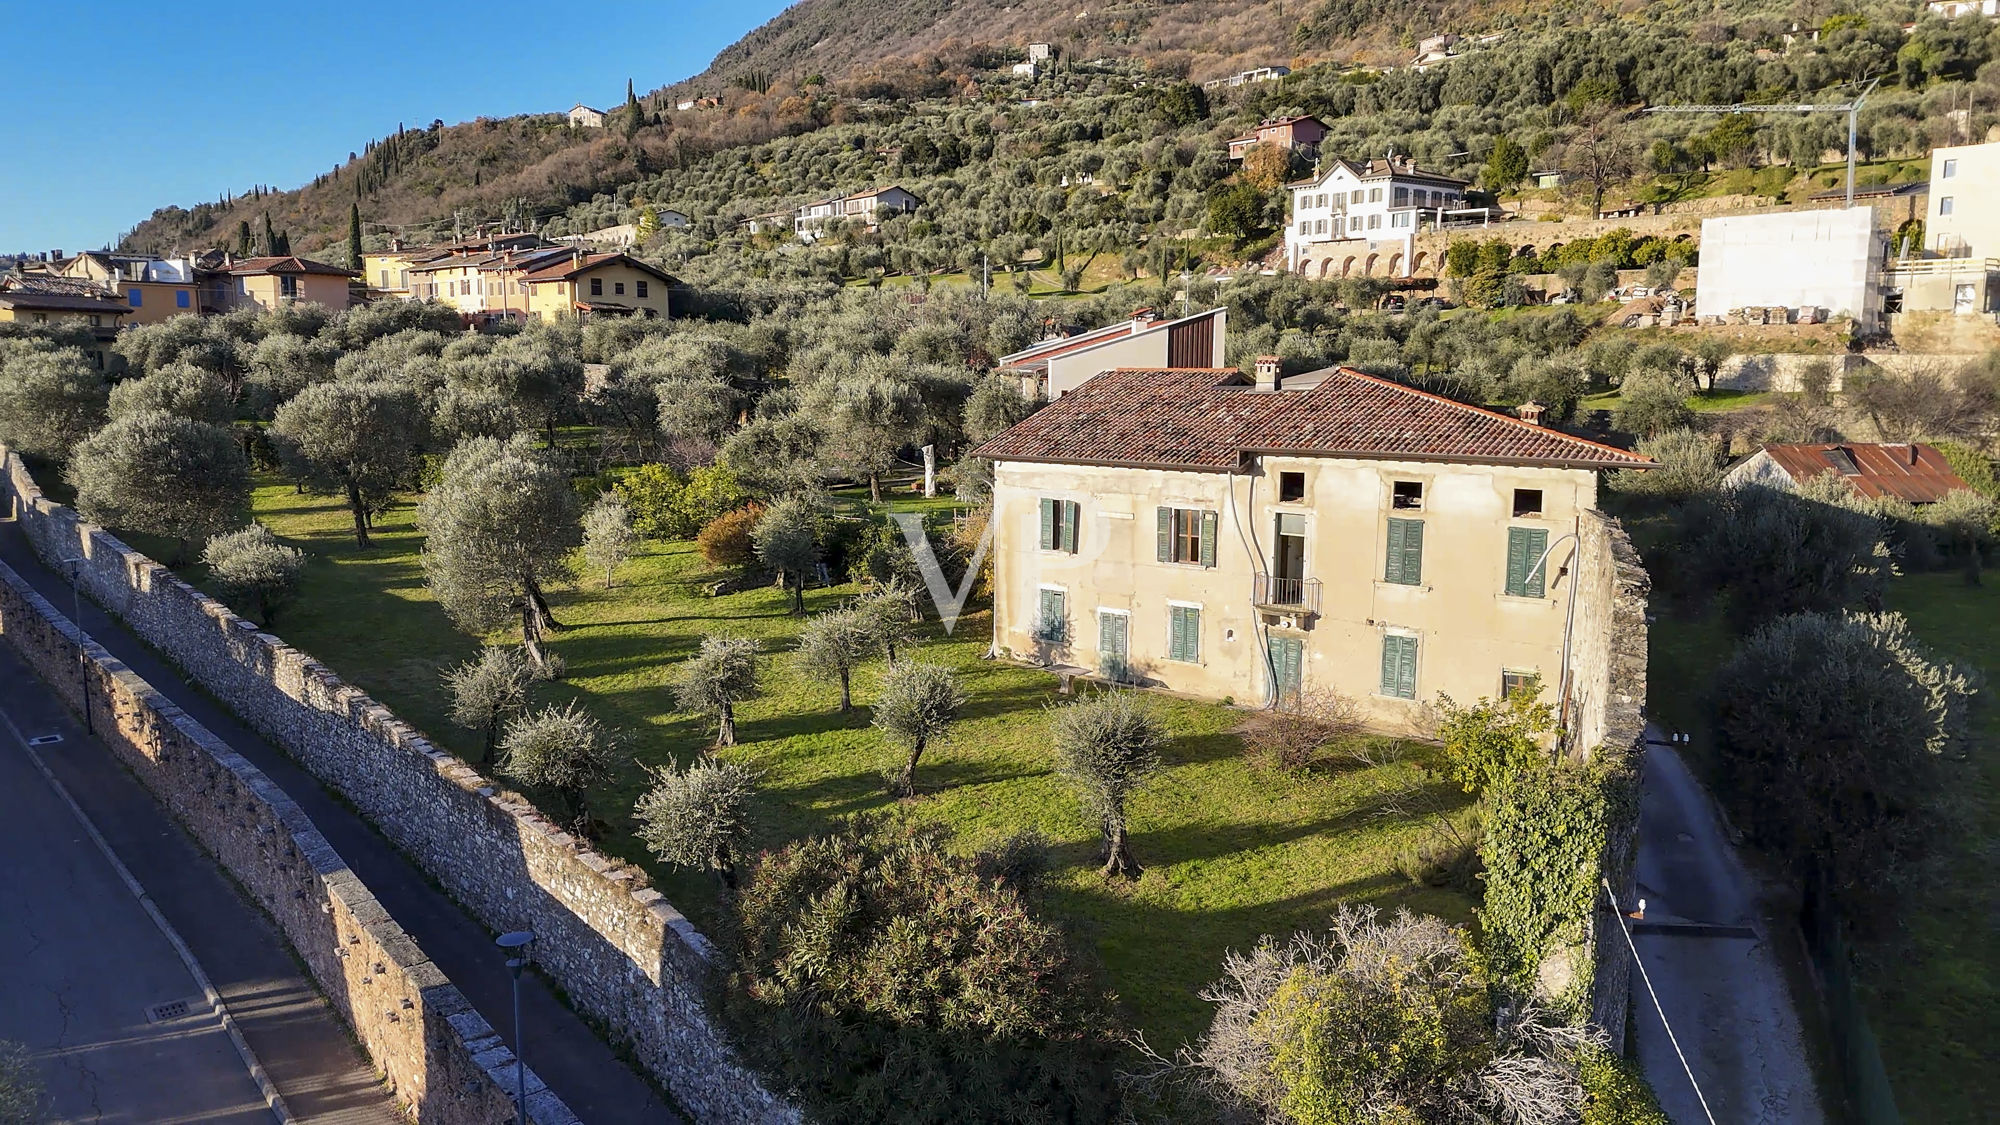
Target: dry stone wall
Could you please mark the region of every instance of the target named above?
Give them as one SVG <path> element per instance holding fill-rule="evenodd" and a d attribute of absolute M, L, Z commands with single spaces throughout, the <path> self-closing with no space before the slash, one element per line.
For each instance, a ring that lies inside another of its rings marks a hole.
<path fill-rule="evenodd" d="M 1647 610 L 1651 581 L 1635 548 L 1617 520 L 1601 512 L 1586 512 L 1579 530 L 1578 606 L 1573 628 L 1572 668 L 1576 691 L 1575 746 L 1586 754 L 1603 747 L 1620 747 L 1643 759 L 1648 661 Z M 1613 1043 L 1623 1043 L 1631 986 L 1631 955 L 1615 922 L 1604 910 L 1593 910 L 1588 923 L 1594 963 L 1591 1001 L 1592 1021 L 1607 1030 Z M 1610 823 L 1601 874 L 1617 889 L 1621 901 L 1630 901 L 1638 835 L 1636 800 L 1623 819 Z"/>
<path fill-rule="evenodd" d="M 392 1087 L 405 1112 L 420 1125 L 486 1125 L 511 1118 L 514 1055 L 346 865 L 293 801 L 263 774 L 77 629 L 5 564 L 0 564 L 0 634 L 73 708 L 87 708 L 94 730 L 271 917 Z M 529 1117 L 539 1125 L 574 1125 L 577 1119 L 537 1078 L 530 1078 Z"/>
<path fill-rule="evenodd" d="M 561 985 L 573 1004 L 622 1041 L 695 1119 L 704 1123 L 797 1122 L 800 1114 L 739 1063 L 710 1016 L 704 1000 L 713 952 L 707 939 L 631 869 L 599 854 L 429 740 L 333 672 L 182 581 L 172 572 L 43 495 L 16 454 L 7 452 L 4 489 L 39 556 L 61 570 L 64 558 L 78 558 L 78 580 L 89 594 L 244 719 L 349 801 L 473 914 L 496 932 L 525 929 L 537 933 L 537 964 Z"/>

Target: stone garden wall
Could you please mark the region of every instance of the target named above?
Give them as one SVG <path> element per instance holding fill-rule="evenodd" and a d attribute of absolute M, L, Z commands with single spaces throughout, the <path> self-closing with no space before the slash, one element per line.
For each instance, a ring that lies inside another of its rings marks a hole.
<path fill-rule="evenodd" d="M 693 1118 L 702 1123 L 796 1122 L 800 1115 L 739 1063 L 708 1013 L 705 1001 L 713 952 L 708 941 L 632 868 L 599 854 L 441 748 L 332 671 L 182 581 L 175 574 L 43 495 L 18 457 L 6 451 L 1 488 L 42 560 L 66 571 L 60 560 L 80 556 L 79 581 L 90 596 L 355 807 L 459 902 L 494 931 L 531 930 L 537 934 L 537 964 L 561 986 L 572 1004 L 622 1042 Z"/>

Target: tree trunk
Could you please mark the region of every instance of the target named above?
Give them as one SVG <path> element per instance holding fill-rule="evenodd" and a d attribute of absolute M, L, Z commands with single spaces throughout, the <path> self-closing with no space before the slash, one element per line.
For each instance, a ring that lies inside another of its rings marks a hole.
<path fill-rule="evenodd" d="M 851 695 L 851 670 L 843 666 L 840 671 L 841 696 L 839 709 L 841 713 L 846 713 L 852 710 Z"/>
<path fill-rule="evenodd" d="M 523 647 L 533 668 L 539 672 L 546 668 L 546 658 L 541 646 L 542 632 L 542 622 L 532 600 L 524 597 L 519 602 L 522 640 Z"/>
<path fill-rule="evenodd" d="M 871 472 L 868 477 L 871 497 L 871 501 L 875 503 L 880 503 L 882 499 L 878 474 Z"/>
<path fill-rule="evenodd" d="M 904 797 L 914 797 L 915 793 L 914 775 L 921 756 L 925 747 L 923 739 L 917 739 L 913 746 L 898 781 L 898 795 Z"/>
<path fill-rule="evenodd" d="M 357 544 L 361 548 L 365 549 L 371 546 L 368 534 L 368 519 L 358 485 L 350 480 L 347 486 L 347 493 Z"/>
<path fill-rule="evenodd" d="M 726 845 L 718 845 L 713 861 L 713 868 L 722 887 L 727 891 L 735 891 L 738 887 L 738 880 L 732 857 Z"/>
<path fill-rule="evenodd" d="M 540 587 L 538 581 L 531 577 L 525 580 L 526 597 L 534 610 L 542 627 L 551 630 L 558 630 L 565 627 L 554 616 Z"/>
<path fill-rule="evenodd" d="M 1108 818 L 1104 821 L 1106 861 L 1101 873 L 1106 877 L 1119 876 L 1136 879 L 1141 873 L 1142 869 L 1131 854 L 1126 828 L 1122 818 Z"/>
<path fill-rule="evenodd" d="M 795 616 L 804 616 L 806 612 L 804 596 L 805 580 L 804 572 L 800 572 L 793 583 L 794 597 L 794 608 L 793 612 Z"/>
<path fill-rule="evenodd" d="M 482 752 L 481 765 L 490 764 L 494 761 L 498 732 L 499 716 L 496 712 L 485 727 Z"/>
<path fill-rule="evenodd" d="M 717 747 L 723 747 L 736 746 L 736 730 L 732 704 L 726 702 L 722 704 L 718 719 Z"/>
<path fill-rule="evenodd" d="M 1979 542 L 1975 538 L 1968 536 L 1966 543 L 1965 581 L 1968 585 L 1977 587 L 1983 585 L 1981 576 L 1982 562 Z"/>

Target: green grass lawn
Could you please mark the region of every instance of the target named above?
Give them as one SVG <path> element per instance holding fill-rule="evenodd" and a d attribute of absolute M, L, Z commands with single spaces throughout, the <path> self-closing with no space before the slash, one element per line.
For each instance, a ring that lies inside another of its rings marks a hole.
<path fill-rule="evenodd" d="M 1969 804 L 1968 832 L 1945 855 L 1946 872 L 1941 885 L 1916 894 L 1905 915 L 1909 945 L 1883 960 L 1868 983 L 1866 1001 L 1902 1113 L 1907 1122 L 1990 1122 L 2000 1086 L 2000 983 L 2000 880 L 1993 870 L 2000 842 L 2000 709 L 1992 698 L 1984 698 L 1964 792 Z M 1939 655 L 1983 670 L 1989 694 L 2000 687 L 2000 585 L 1967 586 L 1959 573 L 1910 574 L 1893 582 L 1887 607 L 1907 615 L 1916 631 Z"/>
<path fill-rule="evenodd" d="M 622 736 L 613 780 L 591 796 L 592 812 L 611 826 L 605 850 L 644 866 L 671 900 L 705 929 L 716 929 L 719 900 L 709 878 L 662 869 L 629 834 L 631 806 L 649 783 L 643 766 L 690 759 L 712 738 L 706 724 L 673 711 L 673 669 L 708 631 L 727 631 L 763 640 L 763 695 L 739 710 L 741 745 L 725 754 L 763 772 L 753 817 L 758 848 L 822 831 L 844 814 L 889 809 L 949 823 L 969 851 L 1033 826 L 1053 839 L 1059 865 L 1047 895 L 1054 910 L 1097 955 L 1130 1020 L 1163 1049 L 1201 1032 L 1208 1016 L 1196 990 L 1216 977 L 1223 950 L 1322 923 L 1337 901 L 1366 901 L 1470 922 L 1472 900 L 1454 891 L 1414 886 L 1394 871 L 1394 858 L 1430 831 L 1416 819 L 1383 812 L 1386 798 L 1416 789 L 1461 816 L 1467 799 L 1424 773 L 1425 747 L 1392 764 L 1300 778 L 1247 765 L 1235 728 L 1245 715 L 1220 705 L 1161 696 L 1156 701 L 1175 734 L 1165 771 L 1134 802 L 1134 850 L 1148 871 L 1136 883 L 1106 882 L 1096 874 L 1096 827 L 1069 786 L 1051 770 L 1043 709 L 1057 702 L 1052 676 L 981 658 L 991 631 L 990 609 L 975 605 L 950 638 L 934 632 L 921 645 L 922 656 L 957 668 L 970 699 L 954 739 L 925 756 L 914 801 L 890 799 L 881 778 L 897 757 L 867 722 L 879 667 L 857 677 L 855 712 L 839 715 L 837 687 L 794 667 L 790 652 L 798 626 L 783 592 L 768 587 L 710 599 L 702 590 L 714 577 L 688 542 L 649 543 L 607 592 L 593 579 L 554 598 L 564 629 L 552 643 L 567 663 L 567 680 L 537 689 L 541 702 L 578 697 Z M 439 673 L 475 652 L 477 641 L 454 630 L 425 588 L 411 506 L 400 506 L 383 516 L 370 551 L 356 549 L 344 510 L 331 498 L 298 496 L 289 485 L 265 484 L 255 494 L 256 517 L 313 556 L 299 600 L 276 621 L 275 631 L 349 678 L 452 751 L 477 760 L 479 740 L 449 723 Z M 855 591 L 842 587 L 808 591 L 808 608 L 818 612 Z M 896 500 L 896 506 L 950 505 L 948 501 Z"/>

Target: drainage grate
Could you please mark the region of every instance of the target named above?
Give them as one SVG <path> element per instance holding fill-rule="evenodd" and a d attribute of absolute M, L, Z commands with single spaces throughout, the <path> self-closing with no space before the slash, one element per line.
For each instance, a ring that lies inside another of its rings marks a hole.
<path fill-rule="evenodd" d="M 49 734 L 34 737 L 28 740 L 29 746 L 39 746 L 59 743 L 63 741 L 63 737 L 59 734 Z"/>
<path fill-rule="evenodd" d="M 190 1001 L 178 1000 L 152 1006 L 146 1010 L 147 1020 L 154 1023 L 164 1022 L 186 1016 L 190 1010 Z"/>

